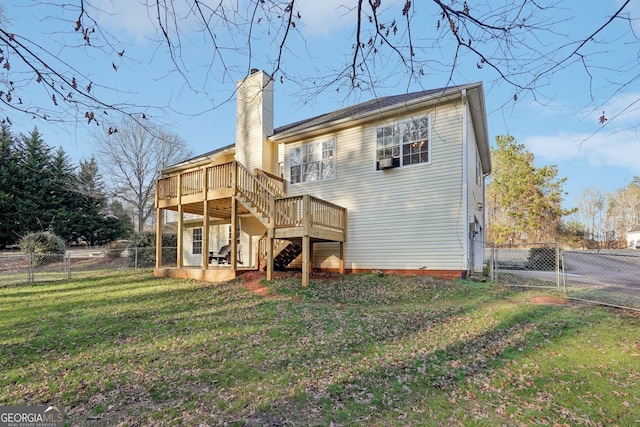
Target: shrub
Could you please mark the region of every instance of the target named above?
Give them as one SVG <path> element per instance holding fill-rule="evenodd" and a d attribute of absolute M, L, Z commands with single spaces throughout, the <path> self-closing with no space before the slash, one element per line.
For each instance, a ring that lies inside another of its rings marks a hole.
<path fill-rule="evenodd" d="M 131 239 L 131 245 L 128 254 L 129 262 L 131 266 L 142 267 L 154 267 L 156 255 L 155 251 L 156 241 L 156 237 L 155 232 L 141 232 L 134 235 Z M 162 239 L 163 250 L 162 261 L 163 265 L 175 264 L 176 258 L 177 236 L 174 234 L 163 234 Z"/>
<path fill-rule="evenodd" d="M 555 270 L 556 266 L 556 249 L 551 247 L 543 246 L 544 247 L 531 248 L 529 252 L 528 261 L 528 268 L 535 270 Z"/>
<path fill-rule="evenodd" d="M 121 240 L 109 243 L 105 249 L 105 257 L 109 259 L 117 259 L 126 256 L 131 245 L 131 242 L 126 240 Z"/>
<path fill-rule="evenodd" d="M 22 237 L 19 244 L 21 251 L 28 254 L 34 255 L 34 265 L 38 266 L 44 264 L 47 255 L 64 255 L 66 248 L 64 240 L 60 237 L 48 232 L 37 232 L 28 234 Z"/>

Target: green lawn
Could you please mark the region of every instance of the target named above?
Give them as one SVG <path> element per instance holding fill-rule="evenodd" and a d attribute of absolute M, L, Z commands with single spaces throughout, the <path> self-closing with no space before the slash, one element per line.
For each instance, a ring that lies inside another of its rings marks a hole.
<path fill-rule="evenodd" d="M 359 275 L 312 280 L 309 288 L 301 288 L 297 279 L 282 279 L 267 283 L 268 295 L 249 290 L 241 280 L 215 285 L 186 280 L 154 279 L 149 271 L 111 273 L 98 277 L 0 288 L 0 405 L 59 403 L 67 409 L 69 425 L 92 426 L 170 425 L 305 426 L 465 425 L 640 426 L 640 319 L 637 313 L 586 305 L 537 303 L 544 291 L 510 289 L 470 282 L 442 282 L 427 278 Z"/>

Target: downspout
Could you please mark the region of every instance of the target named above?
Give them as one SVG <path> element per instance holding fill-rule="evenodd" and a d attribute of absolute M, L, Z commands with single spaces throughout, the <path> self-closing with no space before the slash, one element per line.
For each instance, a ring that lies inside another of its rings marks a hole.
<path fill-rule="evenodd" d="M 463 108 L 463 130 L 462 134 L 463 154 L 463 174 L 462 172 L 463 180 L 462 190 L 463 204 L 463 211 L 464 215 L 463 220 L 463 265 L 462 278 L 465 280 L 470 273 L 469 268 L 469 213 L 468 176 L 469 163 L 468 154 L 468 106 L 467 93 L 466 89 L 462 89 L 461 93 Z"/>

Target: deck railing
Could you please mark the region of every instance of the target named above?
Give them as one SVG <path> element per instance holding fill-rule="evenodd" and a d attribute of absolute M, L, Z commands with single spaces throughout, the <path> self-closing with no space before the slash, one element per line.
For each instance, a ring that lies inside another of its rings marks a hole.
<path fill-rule="evenodd" d="M 233 167 L 235 162 L 228 163 L 212 166 L 206 168 L 207 178 L 207 184 L 208 190 L 213 190 L 225 188 L 233 188 Z"/>
<path fill-rule="evenodd" d="M 275 227 L 278 228 L 301 227 L 303 224 L 304 209 L 303 196 L 292 197 L 277 199 L 275 201 Z"/>
<path fill-rule="evenodd" d="M 346 231 L 346 209 L 334 204 L 312 196 L 307 195 L 275 199 L 275 228 L 303 227 L 305 224 L 306 219 L 310 227 L 318 228 L 328 230 L 342 232 Z"/>
<path fill-rule="evenodd" d="M 202 193 L 204 186 L 204 170 L 197 170 L 195 171 L 187 172 L 182 174 L 181 185 L 181 195 L 186 196 L 194 194 Z"/>
<path fill-rule="evenodd" d="M 178 196 L 178 175 L 158 179 L 157 184 L 157 190 L 159 199 L 164 199 L 173 198 Z"/>
<path fill-rule="evenodd" d="M 346 232 L 346 209 L 321 199 L 308 195 L 289 197 L 283 197 L 285 186 L 284 179 L 257 169 L 256 176 L 250 172 L 238 161 L 231 162 L 158 179 L 157 184 L 158 200 L 187 196 L 214 190 L 232 188 L 247 199 L 260 213 L 267 217 L 273 218 L 273 226 L 277 228 L 310 227 L 331 231 Z"/>
<path fill-rule="evenodd" d="M 344 232 L 346 228 L 346 209 L 327 201 L 311 196 L 310 197 L 310 222 L 312 227 L 328 230 Z"/>

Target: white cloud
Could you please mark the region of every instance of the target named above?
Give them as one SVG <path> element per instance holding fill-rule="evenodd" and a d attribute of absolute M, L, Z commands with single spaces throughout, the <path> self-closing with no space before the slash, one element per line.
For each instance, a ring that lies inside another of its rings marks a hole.
<path fill-rule="evenodd" d="M 520 141 L 537 157 L 554 163 L 562 161 L 571 161 L 577 159 L 582 159 L 594 166 L 604 166 L 624 168 L 630 171 L 635 175 L 640 175 L 640 135 L 633 130 L 628 130 L 612 133 L 597 133 L 593 135 L 583 134 L 560 134 L 548 136 L 532 136 Z"/>
<path fill-rule="evenodd" d="M 134 37 L 136 44 L 143 44 L 151 37 L 155 34 L 156 30 L 153 20 L 153 11 L 145 4 L 138 1 L 126 0 L 99 0 L 93 3 L 100 12 L 99 20 L 102 24 L 107 26 L 112 31 L 118 31 L 123 32 Z"/>
<path fill-rule="evenodd" d="M 623 127 L 631 123 L 634 125 L 640 122 L 640 93 L 636 92 L 627 93 L 617 96 L 604 106 L 604 110 L 605 116 L 611 120 L 613 125 L 617 128 Z"/>
<path fill-rule="evenodd" d="M 301 25 L 299 29 L 307 36 L 328 38 L 344 28 L 355 28 L 356 16 L 357 16 L 356 3 L 350 0 L 297 0 L 295 4 L 301 15 Z M 144 43 L 148 38 L 156 33 L 156 10 L 140 0 L 95 0 L 96 8 L 102 11 L 101 22 L 105 22 L 112 30 L 121 31 L 133 36 L 137 43 Z M 172 5 L 177 14 L 183 18 L 190 15 L 189 2 L 174 1 Z M 223 0 L 228 11 L 239 9 L 241 11 L 248 2 L 244 1 L 237 3 L 232 0 Z M 400 0 L 386 0 L 381 13 L 390 8 L 396 7 Z M 219 4 L 219 0 L 214 3 Z"/>
<path fill-rule="evenodd" d="M 357 2 L 350 0 L 296 0 L 296 7 L 301 11 L 303 27 L 302 31 L 308 36 L 329 37 L 343 28 L 351 26 L 354 31 L 357 15 Z M 396 13 L 402 8 L 397 6 L 401 0 L 385 0 L 379 14 L 384 14 L 385 10 L 395 10 Z"/>
<path fill-rule="evenodd" d="M 345 5 L 350 3 L 343 0 L 299 0 L 296 4 L 301 13 L 301 19 L 303 23 L 303 31 L 306 35 L 328 37 L 341 28 L 354 23 L 356 18 L 355 3 L 347 7 Z"/>

